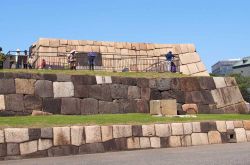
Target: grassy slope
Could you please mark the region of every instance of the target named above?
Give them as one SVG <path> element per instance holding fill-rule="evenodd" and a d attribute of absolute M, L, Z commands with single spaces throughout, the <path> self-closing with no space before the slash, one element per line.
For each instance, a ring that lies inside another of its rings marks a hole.
<path fill-rule="evenodd" d="M 79 125 L 92 125 L 96 124 L 100 125 L 123 124 L 141 124 L 160 123 L 177 122 L 196 121 L 200 121 L 223 120 L 250 120 L 250 115 L 230 114 L 221 114 L 217 115 L 213 114 L 208 114 L 204 115 L 200 114 L 197 118 L 181 118 L 159 117 L 154 117 L 147 114 L 108 114 L 106 115 L 100 115 L 78 116 L 65 116 L 61 115 L 47 116 L 37 116 L 15 117 L 0 117 L 0 127 L 41 127 L 56 126 Z"/>

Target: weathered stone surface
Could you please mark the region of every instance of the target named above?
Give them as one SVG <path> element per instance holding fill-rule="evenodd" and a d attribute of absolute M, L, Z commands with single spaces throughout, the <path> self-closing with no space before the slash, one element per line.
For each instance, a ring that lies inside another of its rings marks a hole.
<path fill-rule="evenodd" d="M 53 130 L 53 142 L 54 146 L 63 145 L 69 145 L 70 143 L 70 127 L 54 127 Z"/>
<path fill-rule="evenodd" d="M 5 110 L 5 104 L 4 95 L 0 95 L 0 111 Z"/>
<path fill-rule="evenodd" d="M 208 137 L 207 133 L 195 133 L 191 134 L 192 141 L 192 145 L 196 146 L 197 145 L 204 145 L 209 144 Z"/>
<path fill-rule="evenodd" d="M 250 142 L 250 131 L 248 129 L 246 132 L 247 141 Z"/>
<path fill-rule="evenodd" d="M 158 137 L 150 137 L 150 141 L 152 149 L 153 148 L 160 148 L 161 147 L 160 138 Z"/>
<path fill-rule="evenodd" d="M 192 123 L 183 123 L 183 131 L 184 135 L 187 135 L 192 134 L 193 130 L 192 125 Z"/>
<path fill-rule="evenodd" d="M 3 157 L 7 155 L 7 147 L 6 143 L 2 143 L 4 144 L 0 144 L 0 157 Z"/>
<path fill-rule="evenodd" d="M 233 130 L 234 128 L 234 122 L 232 121 L 226 121 L 227 130 Z"/>
<path fill-rule="evenodd" d="M 235 131 L 236 139 L 237 143 L 242 142 L 247 142 L 246 132 L 244 128 L 235 128 L 234 131 Z"/>
<path fill-rule="evenodd" d="M 182 105 L 182 109 L 185 113 L 186 111 L 186 114 L 198 114 L 198 108 L 196 104 L 184 104 Z"/>
<path fill-rule="evenodd" d="M 183 135 L 184 134 L 183 125 L 182 123 L 171 123 L 172 136 L 173 135 Z"/>
<path fill-rule="evenodd" d="M 20 79 L 19 78 L 15 79 L 15 81 L 16 93 L 21 94 L 32 94 L 30 95 L 34 94 L 34 85 L 36 80 L 32 79 Z"/>
<path fill-rule="evenodd" d="M 73 155 L 78 154 L 79 152 L 79 148 L 75 146 L 69 145 L 65 146 L 59 146 L 53 147 L 48 150 L 48 156 L 50 157 L 54 156 L 52 157 L 58 156 Z"/>
<path fill-rule="evenodd" d="M 98 100 L 107 101 L 112 101 L 110 86 L 105 84 L 103 85 L 93 85 L 89 86 L 89 96 L 90 98 L 94 98 Z"/>
<path fill-rule="evenodd" d="M 171 128 L 169 124 L 155 124 L 155 126 L 156 136 L 161 137 L 167 137 L 171 136 Z"/>
<path fill-rule="evenodd" d="M 5 141 L 4 135 L 4 131 L 2 130 L 0 130 L 0 143 L 4 143 Z"/>
<path fill-rule="evenodd" d="M 104 114 L 114 114 L 119 113 L 120 108 L 118 103 L 117 102 L 113 102 L 99 101 L 99 113 Z"/>
<path fill-rule="evenodd" d="M 111 140 L 106 141 L 102 143 L 104 148 L 105 152 L 110 151 L 117 151 L 117 147 L 115 141 L 115 139 L 111 139 Z"/>
<path fill-rule="evenodd" d="M 151 89 L 149 88 L 141 88 L 141 99 L 148 100 L 150 100 Z"/>
<path fill-rule="evenodd" d="M 161 113 L 161 101 L 159 100 L 151 100 L 150 103 L 150 114 L 153 115 L 160 115 Z"/>
<path fill-rule="evenodd" d="M 117 150 L 126 150 L 127 148 L 127 138 L 117 138 L 119 139 L 115 139 L 115 143 L 117 148 Z"/>
<path fill-rule="evenodd" d="M 113 137 L 115 138 L 130 137 L 132 136 L 132 126 L 130 125 L 113 125 Z"/>
<path fill-rule="evenodd" d="M 243 128 L 243 122 L 241 121 L 233 121 L 234 123 L 234 128 Z"/>
<path fill-rule="evenodd" d="M 60 82 L 71 82 L 71 75 L 63 74 L 56 74 L 57 78 L 57 81 Z"/>
<path fill-rule="evenodd" d="M 149 79 L 145 78 L 137 78 L 137 86 L 141 88 L 148 88 L 149 86 Z"/>
<path fill-rule="evenodd" d="M 162 99 L 161 92 L 157 89 L 151 89 L 150 92 L 150 100 L 161 100 Z"/>
<path fill-rule="evenodd" d="M 38 149 L 38 141 L 36 140 L 32 141 L 26 142 L 23 143 L 20 143 L 20 154 L 23 155 L 33 153 L 37 151 Z"/>
<path fill-rule="evenodd" d="M 48 139 L 52 139 L 53 137 L 53 129 L 51 128 L 41 128 L 41 138 Z"/>
<path fill-rule="evenodd" d="M 14 94 L 16 91 L 14 79 L 0 79 L 0 94 Z"/>
<path fill-rule="evenodd" d="M 140 137 L 143 136 L 142 131 L 142 126 L 140 125 L 132 125 L 132 136 L 136 137 Z"/>
<path fill-rule="evenodd" d="M 79 145 L 85 144 L 85 140 L 84 127 L 82 126 L 71 126 L 71 144 L 77 146 L 81 146 Z"/>
<path fill-rule="evenodd" d="M 142 125 L 142 135 L 145 136 L 155 136 L 155 128 L 154 124 L 150 125 Z"/>
<path fill-rule="evenodd" d="M 62 98 L 61 109 L 61 114 L 70 115 L 77 115 L 81 113 L 80 106 L 80 99 L 76 98 Z"/>
<path fill-rule="evenodd" d="M 38 142 L 38 150 L 45 150 L 51 148 L 53 145 L 53 141 L 50 139 L 39 139 Z"/>
<path fill-rule="evenodd" d="M 97 153 L 101 153 L 105 151 L 104 148 L 103 144 L 101 143 L 90 143 L 92 144 L 87 144 L 80 146 L 79 151 L 80 154 Z"/>
<path fill-rule="evenodd" d="M 137 86 L 137 79 L 136 78 L 128 77 L 121 77 L 120 76 L 121 84 L 131 86 Z"/>
<path fill-rule="evenodd" d="M 161 107 L 161 114 L 164 115 L 177 115 L 177 107 L 176 100 L 174 99 L 171 99 L 167 100 L 162 100 L 160 101 Z"/>
<path fill-rule="evenodd" d="M 250 130 L 250 121 L 248 120 L 244 120 L 243 123 L 245 130 Z"/>
<path fill-rule="evenodd" d="M 237 83 L 234 77 L 224 77 L 225 82 L 228 87 L 233 86 L 237 86 Z"/>
<path fill-rule="evenodd" d="M 210 131 L 216 131 L 217 130 L 216 123 L 214 122 L 200 122 L 200 126 L 201 130 L 202 133 L 206 133 Z"/>
<path fill-rule="evenodd" d="M 101 136 L 102 138 L 101 134 L 101 130 L 100 126 L 86 126 L 85 129 L 86 139 L 86 143 L 97 143 L 102 141 Z"/>
<path fill-rule="evenodd" d="M 10 142 L 17 143 L 27 141 L 29 140 L 28 128 L 6 128 L 5 130 L 4 128 L 5 136 L 5 141 L 8 143 L 12 143 Z"/>
<path fill-rule="evenodd" d="M 222 88 L 227 86 L 225 81 L 224 77 L 213 77 L 215 84 L 216 88 Z"/>
<path fill-rule="evenodd" d="M 137 100 L 133 100 L 131 101 L 133 105 L 135 108 L 134 108 L 136 113 L 149 113 L 150 112 L 149 107 L 149 102 L 145 100 L 139 99 L 135 99 Z"/>
<path fill-rule="evenodd" d="M 72 75 L 71 78 L 74 85 L 92 85 L 97 84 L 96 79 L 96 77 L 95 76 L 83 75 Z"/>
<path fill-rule="evenodd" d="M 216 121 L 216 126 L 218 131 L 221 132 L 227 132 L 227 128 L 226 123 L 225 121 Z"/>
<path fill-rule="evenodd" d="M 201 132 L 201 129 L 200 122 L 192 122 L 192 124 L 193 132 L 197 133 Z"/>
<path fill-rule="evenodd" d="M 148 137 L 140 137 L 140 148 L 150 148 L 151 147 L 150 142 L 150 138 Z"/>
<path fill-rule="evenodd" d="M 42 99 L 40 97 L 32 95 L 25 95 L 24 98 L 24 106 L 25 110 L 41 110 L 42 108 Z"/>
<path fill-rule="evenodd" d="M 89 96 L 89 85 L 75 85 L 74 87 L 74 91 L 75 97 L 82 98 L 88 98 Z"/>
<path fill-rule="evenodd" d="M 15 111 L 24 111 L 24 107 L 23 96 L 22 94 L 8 94 L 10 95 L 5 95 L 5 108 L 6 110 Z"/>
<path fill-rule="evenodd" d="M 108 84 L 112 83 L 112 80 L 110 76 L 96 76 L 96 80 L 97 84 Z"/>
<path fill-rule="evenodd" d="M 183 77 L 185 78 L 180 78 L 180 87 L 182 91 L 199 91 L 201 88 L 197 78 L 187 77 Z"/>
<path fill-rule="evenodd" d="M 139 149 L 140 147 L 140 138 L 138 137 L 131 137 L 127 139 L 127 145 L 128 149 Z"/>
<path fill-rule="evenodd" d="M 43 111 L 48 112 L 54 114 L 61 114 L 61 99 L 57 98 L 56 99 L 52 98 L 44 98 L 43 101 L 42 105 L 43 109 Z"/>
<path fill-rule="evenodd" d="M 111 126 L 101 126 L 101 129 L 102 141 L 105 142 L 110 140 L 113 139 L 113 127 Z"/>
<path fill-rule="evenodd" d="M 182 146 L 181 141 L 181 137 L 179 136 L 170 136 L 168 140 L 168 144 L 169 142 L 168 146 L 171 147 L 181 147 Z"/>
<path fill-rule="evenodd" d="M 42 98 L 49 97 L 53 97 L 53 83 L 51 81 L 45 80 L 37 80 L 35 84 L 35 95 L 38 95 L 40 97 L 44 97 Z"/>
<path fill-rule="evenodd" d="M 182 137 L 181 138 L 181 143 L 183 147 L 187 147 L 192 145 L 192 142 L 191 135 L 186 135 Z"/>
<path fill-rule="evenodd" d="M 222 143 L 221 134 L 217 131 L 209 131 L 208 134 L 208 139 L 210 144 L 218 144 Z"/>
<path fill-rule="evenodd" d="M 43 74 L 40 76 L 42 76 L 44 80 L 46 80 L 53 81 L 53 82 L 57 80 L 57 78 L 56 74 Z"/>
<path fill-rule="evenodd" d="M 53 87 L 54 97 L 73 97 L 74 95 L 74 87 L 72 82 L 53 82 Z"/>
<path fill-rule="evenodd" d="M 141 92 L 139 87 L 135 86 L 129 86 L 128 89 L 128 99 L 140 99 L 141 97 L 141 93 L 139 92 Z"/>
<path fill-rule="evenodd" d="M 52 115 L 52 113 L 40 111 L 41 110 L 33 110 L 31 116 L 45 116 Z"/>
<path fill-rule="evenodd" d="M 244 101 L 240 103 L 234 105 L 235 109 L 236 110 L 232 112 L 234 113 L 247 114 L 249 113 L 249 108 L 248 108 L 246 103 Z"/>
<path fill-rule="evenodd" d="M 98 107 L 98 101 L 95 99 L 91 98 L 88 98 L 81 100 L 81 105 L 80 103 L 81 109 L 81 114 L 97 114 L 99 112 Z"/>
<path fill-rule="evenodd" d="M 165 79 L 161 78 L 163 79 L 156 79 L 156 83 L 157 89 L 161 91 L 168 90 L 171 88 L 171 79 L 169 79 L 163 78 Z"/>
<path fill-rule="evenodd" d="M 39 128 L 29 128 L 28 132 L 29 134 L 29 140 L 36 140 L 40 138 L 41 138 L 41 129 Z"/>
<path fill-rule="evenodd" d="M 110 87 L 111 91 L 111 95 L 113 99 L 125 99 L 129 96 L 127 96 L 128 92 L 128 87 L 127 85 L 117 84 L 112 84 Z"/>
<path fill-rule="evenodd" d="M 210 90 L 216 89 L 216 87 L 214 81 L 212 77 L 199 77 L 198 80 L 201 87 L 201 89 Z"/>
<path fill-rule="evenodd" d="M 19 144 L 17 143 L 7 143 L 7 155 L 9 156 L 13 156 L 21 154 L 20 153 Z"/>

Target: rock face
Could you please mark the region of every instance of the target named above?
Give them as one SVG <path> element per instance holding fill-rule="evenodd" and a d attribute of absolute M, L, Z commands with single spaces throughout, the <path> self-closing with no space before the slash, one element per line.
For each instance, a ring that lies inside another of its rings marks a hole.
<path fill-rule="evenodd" d="M 35 94 L 38 95 L 38 96 L 43 98 L 48 97 L 53 97 L 53 83 L 51 81 L 45 80 L 38 80 L 37 82 L 36 80 L 35 87 Z"/>
<path fill-rule="evenodd" d="M 0 94 L 12 94 L 16 93 L 15 83 L 14 79 L 0 79 Z"/>
<path fill-rule="evenodd" d="M 74 95 L 74 87 L 72 82 L 55 82 L 54 81 L 53 86 L 54 97 L 73 97 Z"/>
<path fill-rule="evenodd" d="M 8 142 L 16 143 L 21 142 L 28 141 L 29 139 L 28 129 L 26 128 L 7 128 L 3 131 L 5 131 L 5 141 Z"/>
<path fill-rule="evenodd" d="M 19 78 L 15 79 L 15 81 L 16 93 L 21 94 L 30 94 L 30 95 L 34 94 L 34 88 L 35 80 L 33 79 L 17 79 Z"/>

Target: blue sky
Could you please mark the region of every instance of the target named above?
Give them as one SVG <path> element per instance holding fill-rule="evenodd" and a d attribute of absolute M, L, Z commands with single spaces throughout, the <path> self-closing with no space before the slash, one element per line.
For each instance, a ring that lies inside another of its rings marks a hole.
<path fill-rule="evenodd" d="M 98 0 L 9 0 L 3 0 L 0 4 L 0 45 L 5 51 L 18 49 L 26 49 L 40 37 L 53 38 L 78 39 L 113 41 L 144 42 L 163 43 L 194 43 L 202 59 L 209 70 L 212 64 L 219 60 L 233 58 L 239 58 L 250 55 L 250 0 L 211 0 L 207 1 L 195 0 Z"/>

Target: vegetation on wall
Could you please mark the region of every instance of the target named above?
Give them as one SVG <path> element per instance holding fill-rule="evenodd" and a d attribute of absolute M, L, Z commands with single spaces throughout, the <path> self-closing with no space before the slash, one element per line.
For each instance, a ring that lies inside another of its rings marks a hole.
<path fill-rule="evenodd" d="M 245 100 L 245 101 L 250 102 L 250 91 L 247 91 L 247 89 L 250 89 L 250 77 L 245 77 L 239 74 L 232 74 L 229 76 L 235 77 L 236 80 L 241 91 L 242 95 Z"/>

